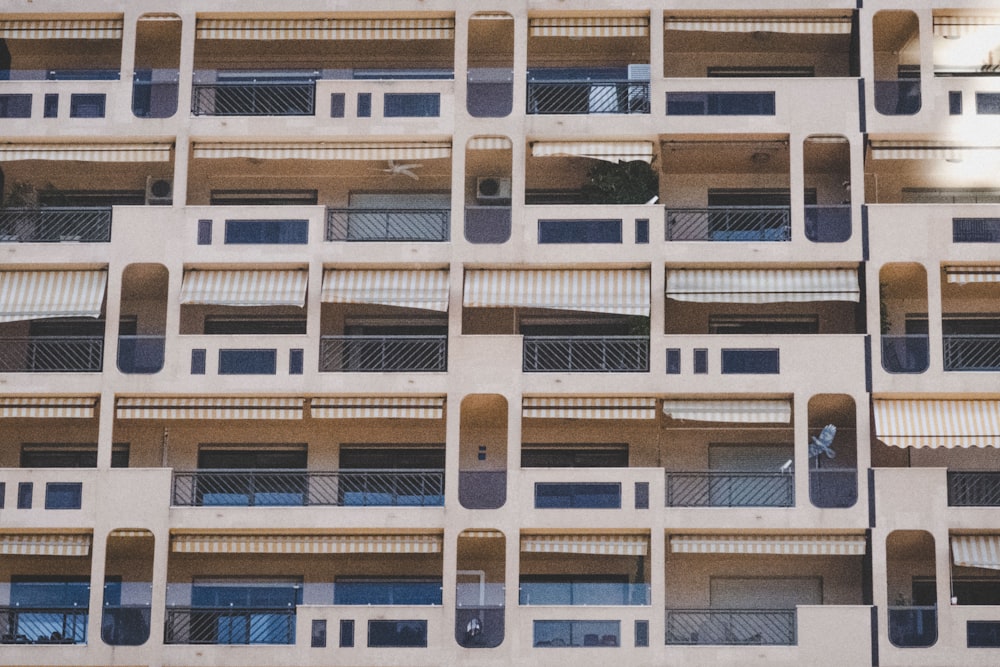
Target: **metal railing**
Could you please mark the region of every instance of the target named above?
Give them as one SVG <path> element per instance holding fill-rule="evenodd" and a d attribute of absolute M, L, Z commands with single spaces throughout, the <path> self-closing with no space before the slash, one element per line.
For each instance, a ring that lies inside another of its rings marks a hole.
<path fill-rule="evenodd" d="M 793 645 L 797 644 L 796 610 L 752 610 L 713 609 L 709 610 L 666 610 L 666 645 Z"/>
<path fill-rule="evenodd" d="M 447 335 L 414 336 L 321 336 L 319 372 L 434 372 L 447 370 Z"/>
<path fill-rule="evenodd" d="M 1000 506 L 1000 472 L 986 471 L 948 471 L 947 475 L 948 489 L 948 506 L 983 506 L 995 507 Z"/>
<path fill-rule="evenodd" d="M 649 81 L 610 80 L 546 80 L 544 81 L 527 81 L 527 114 L 647 114 L 651 111 Z"/>
<path fill-rule="evenodd" d="M 925 334 L 911 334 L 907 335 L 881 335 L 882 366 L 884 370 L 890 373 L 921 373 L 927 370 L 929 363 L 929 337 Z"/>
<path fill-rule="evenodd" d="M 325 237 L 327 241 L 448 241 L 450 237 L 450 209 L 342 209 L 328 208 L 327 212 Z"/>
<path fill-rule="evenodd" d="M 644 336 L 525 336 L 523 342 L 523 372 L 647 372 L 649 368 L 649 338 Z"/>
<path fill-rule="evenodd" d="M 87 640 L 88 608 L 67 607 L 37 608 L 20 606 L 14 607 L 0 607 L 0 644 L 85 644 Z"/>
<path fill-rule="evenodd" d="M 285 82 L 261 81 L 259 82 L 229 82 L 199 83 L 193 84 L 191 112 L 195 115 L 222 116 L 280 116 L 315 115 L 315 82 Z"/>
<path fill-rule="evenodd" d="M 165 344 L 166 336 L 150 335 L 119 335 L 118 340 L 117 367 L 122 373 L 133 374 L 149 374 L 159 372 L 164 367 Z"/>
<path fill-rule="evenodd" d="M 805 205 L 805 235 L 808 240 L 817 243 L 834 243 L 847 241 L 851 235 L 851 207 L 849 203 L 840 205 Z"/>
<path fill-rule="evenodd" d="M 102 336 L 34 336 L 30 337 L 0 337 L 0 372 L 98 372 L 102 371 L 104 341 Z"/>
<path fill-rule="evenodd" d="M 14 208 L 0 209 L 0 242 L 56 242 L 67 241 L 95 243 L 100 242 L 111 242 L 112 207 L 68 207 Z"/>
<path fill-rule="evenodd" d="M 666 477 L 666 507 L 794 507 L 794 474 L 778 472 L 771 473 L 741 472 L 667 472 Z"/>
<path fill-rule="evenodd" d="M 944 371 L 991 371 L 1000 370 L 1000 335 L 992 334 L 981 334 L 977 335 L 943 335 Z"/>
<path fill-rule="evenodd" d="M 295 607 L 256 608 L 171 607 L 166 610 L 164 644 L 207 644 L 226 645 L 269 644 L 290 645 L 295 643 L 295 629 L 296 611 Z"/>
<path fill-rule="evenodd" d="M 888 631 L 890 642 L 897 647 L 925 647 L 933 645 L 937 639 L 937 619 L 936 606 L 889 606 L 888 611 Z"/>
<path fill-rule="evenodd" d="M 113 646 L 136 646 L 144 644 L 150 637 L 150 626 L 151 610 L 149 605 L 104 605 L 103 610 L 101 632 L 102 640 L 107 644 Z"/>
<path fill-rule="evenodd" d="M 172 505 L 178 506 L 442 506 L 444 502 L 444 471 L 439 469 L 363 469 L 320 472 L 297 470 L 251 469 L 228 470 L 176 471 L 173 476 Z"/>
<path fill-rule="evenodd" d="M 745 241 L 782 242 L 791 240 L 790 211 L 789 207 L 748 206 L 733 206 L 729 207 L 689 208 L 667 208 L 665 212 L 666 241 Z"/>

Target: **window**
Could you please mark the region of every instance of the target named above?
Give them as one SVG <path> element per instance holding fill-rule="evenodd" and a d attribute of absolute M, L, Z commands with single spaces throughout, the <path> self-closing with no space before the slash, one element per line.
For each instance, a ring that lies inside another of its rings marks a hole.
<path fill-rule="evenodd" d="M 903 187 L 902 192 L 902 203 L 1000 203 L 1000 189 L 988 188 L 925 188 Z"/>
<path fill-rule="evenodd" d="M 952 222 L 953 234 L 953 243 L 1000 243 L 1000 218 L 953 218 Z"/>
<path fill-rule="evenodd" d="M 522 445 L 521 468 L 571 467 L 618 468 L 628 467 L 628 445 L 624 443 L 614 444 L 532 444 L 526 443 Z"/>
<path fill-rule="evenodd" d="M 196 578 L 191 589 L 192 610 L 190 642 L 220 644 L 293 644 L 295 635 L 295 606 L 302 603 L 301 577 L 276 577 L 257 580 Z"/>
<path fill-rule="evenodd" d="M 350 619 L 342 619 L 340 622 L 340 633 L 339 646 L 343 648 L 353 647 L 355 643 L 354 637 L 355 631 L 354 620 Z"/>
<path fill-rule="evenodd" d="M 31 509 L 32 505 L 33 487 L 33 483 L 29 482 L 22 482 L 18 484 L 17 509 Z"/>
<path fill-rule="evenodd" d="M 1000 114 L 1000 93 L 992 92 L 976 92 L 976 114 L 990 114 L 992 115 Z"/>
<path fill-rule="evenodd" d="M 106 96 L 103 94 L 72 94 L 70 104 L 70 117 L 77 118 L 105 118 L 105 106 Z"/>
<path fill-rule="evenodd" d="M 649 647 L 649 632 L 648 621 L 644 620 L 635 620 L 634 631 L 635 647 Z"/>
<path fill-rule="evenodd" d="M 384 98 L 384 117 L 438 117 L 440 113 L 440 95 L 436 93 L 385 93 Z"/>
<path fill-rule="evenodd" d="M 371 93 L 358 93 L 357 100 L 357 117 L 371 117 Z"/>
<path fill-rule="evenodd" d="M 21 446 L 20 467 L 25 468 L 97 468 L 97 444 L 26 443 Z M 130 448 L 128 444 L 115 444 L 112 451 L 111 468 L 128 468 Z"/>
<path fill-rule="evenodd" d="M 635 219 L 635 244 L 649 244 L 649 219 Z"/>
<path fill-rule="evenodd" d="M 0 96 L 0 118 L 30 118 L 32 97 L 30 94 L 5 94 Z"/>
<path fill-rule="evenodd" d="M 294 348 L 289 350 L 289 375 L 299 375 L 303 374 L 304 368 L 304 350 L 300 348 Z"/>
<path fill-rule="evenodd" d="M 192 349 L 191 356 L 191 375 L 204 375 L 206 372 L 206 349 Z"/>
<path fill-rule="evenodd" d="M 212 231 L 213 221 L 210 219 L 201 219 L 198 221 L 197 236 L 197 245 L 212 245 Z"/>
<path fill-rule="evenodd" d="M 330 117 L 335 118 L 341 118 L 345 117 L 346 104 L 345 102 L 346 98 L 344 93 L 331 93 Z"/>
<path fill-rule="evenodd" d="M 538 223 L 538 243 L 543 244 L 571 243 L 584 244 L 617 244 L 622 243 L 622 221 L 613 219 L 573 220 L 541 219 Z"/>
<path fill-rule="evenodd" d="M 972 648 L 996 648 L 1000 647 L 1000 621 L 967 621 L 967 647 Z"/>
<path fill-rule="evenodd" d="M 533 646 L 538 648 L 547 647 L 616 647 L 620 645 L 620 621 L 571 621 L 553 620 L 541 621 L 535 620 L 533 624 Z"/>
<path fill-rule="evenodd" d="M 771 92 L 712 93 L 708 92 L 667 92 L 667 115 L 775 115 L 775 94 Z"/>
<path fill-rule="evenodd" d="M 313 619 L 311 626 L 311 640 L 310 645 L 314 648 L 325 648 L 327 644 L 327 624 L 325 619 Z"/>
<path fill-rule="evenodd" d="M 45 94 L 43 108 L 43 117 L 48 118 L 54 118 L 58 116 L 58 94 L 51 93 L 49 94 Z"/>
<path fill-rule="evenodd" d="M 621 505 L 621 485 L 617 483 L 535 483 L 535 507 L 540 509 L 561 508 L 618 509 Z"/>
<path fill-rule="evenodd" d="M 45 509 L 49 510 L 58 509 L 80 509 L 82 505 L 82 483 L 46 483 L 45 500 Z"/>
<path fill-rule="evenodd" d="M 681 374 L 681 350 L 678 348 L 668 348 L 666 351 L 666 374 Z"/>
<path fill-rule="evenodd" d="M 442 581 L 440 577 L 337 577 L 334 586 L 334 604 L 339 605 L 442 605 Z"/>
<path fill-rule="evenodd" d="M 427 620 L 369 620 L 368 625 L 368 647 L 427 647 Z"/>
<path fill-rule="evenodd" d="M 693 350 L 693 372 L 696 374 L 708 374 L 708 353 L 707 349 L 698 348 Z"/>
<path fill-rule="evenodd" d="M 205 315 L 203 334 L 208 335 L 304 335 L 306 331 L 306 318 L 302 316 L 259 317 L 249 316 L 244 317 L 236 316 L 227 316 Z"/>
<path fill-rule="evenodd" d="M 948 95 L 949 105 L 949 115 L 961 115 L 963 111 L 962 91 L 950 91 Z M 978 103 L 978 96 L 977 101 Z"/>
<path fill-rule="evenodd" d="M 764 334 L 768 335 L 777 334 L 814 334 L 819 332 L 819 315 L 783 316 L 779 315 L 771 316 L 763 315 L 759 316 L 729 315 L 709 315 L 709 334 Z"/>
<path fill-rule="evenodd" d="M 277 350 L 273 349 L 220 349 L 218 371 L 219 375 L 276 375 Z"/>
<path fill-rule="evenodd" d="M 197 484 L 194 503 L 200 506 L 300 506 L 306 503 L 308 486 L 306 445 L 261 445 L 254 447 L 218 445 L 203 445 L 199 450 Z"/>
<path fill-rule="evenodd" d="M 771 349 L 721 349 L 721 373 L 726 374 L 778 374 L 780 370 L 779 348 Z"/>
<path fill-rule="evenodd" d="M 308 219 L 292 219 L 290 220 L 227 220 L 225 224 L 225 244 L 308 244 Z"/>
<path fill-rule="evenodd" d="M 420 447 L 416 446 L 403 448 L 388 446 L 376 446 L 342 445 L 340 451 L 340 469 L 428 469 L 443 470 L 445 465 L 445 445 L 434 444 Z"/>

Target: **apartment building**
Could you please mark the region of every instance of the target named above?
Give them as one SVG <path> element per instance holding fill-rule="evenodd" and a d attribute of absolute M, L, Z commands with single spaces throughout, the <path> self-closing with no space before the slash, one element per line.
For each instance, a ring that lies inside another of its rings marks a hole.
<path fill-rule="evenodd" d="M 7 0 L 0 12 L 0 665 L 148 667 L 538 665 L 997 665 L 1000 656 L 1000 204 L 1000 4 L 979 0 L 755 0 L 503 0 L 304 0 L 294 4 L 255 0 Z"/>

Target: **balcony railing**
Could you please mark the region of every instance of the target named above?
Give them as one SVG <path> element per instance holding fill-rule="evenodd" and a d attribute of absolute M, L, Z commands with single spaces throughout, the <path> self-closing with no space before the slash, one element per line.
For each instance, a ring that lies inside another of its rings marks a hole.
<path fill-rule="evenodd" d="M 888 607 L 888 624 L 889 638 L 893 645 L 900 647 L 925 647 L 933 645 L 937 639 L 937 615 L 935 606 L 909 606 L 905 607 Z"/>
<path fill-rule="evenodd" d="M 666 208 L 666 241 L 734 241 L 779 242 L 791 240 L 790 211 L 789 207 L 747 206 L 735 207 L 683 208 Z"/>
<path fill-rule="evenodd" d="M 647 372 L 649 368 L 649 338 L 642 336 L 581 336 L 567 337 L 545 336 L 525 336 L 523 343 L 523 372 Z"/>
<path fill-rule="evenodd" d="M 249 608 L 229 607 L 224 608 L 194 607 L 173 607 L 166 610 L 164 643 L 169 644 L 206 644 L 227 645 L 268 644 L 289 645 L 294 644 L 296 611 L 294 607 L 260 608 Z"/>
<path fill-rule="evenodd" d="M 327 212 L 326 241 L 420 241 L 439 242 L 448 241 L 450 236 L 450 209 L 337 209 L 329 208 Z"/>
<path fill-rule="evenodd" d="M 603 606 L 640 606 L 649 604 L 649 592 L 650 588 L 648 583 L 636 583 L 569 581 L 535 581 L 519 583 L 519 605 L 528 605 Z"/>
<path fill-rule="evenodd" d="M 447 370 L 447 336 L 441 335 L 417 336 L 322 336 L 320 343 L 320 372 L 434 372 Z"/>
<path fill-rule="evenodd" d="M 136 646 L 144 644 L 150 637 L 150 614 L 151 610 L 149 605 L 105 605 L 103 609 L 102 625 L 101 630 L 102 640 L 107 644 L 113 646 Z"/>
<path fill-rule="evenodd" d="M 929 337 L 925 334 L 911 334 L 907 335 L 882 335 L 881 339 L 882 351 L 882 365 L 884 370 L 890 373 L 921 373 L 927 370 L 929 363 Z"/>
<path fill-rule="evenodd" d="M 1000 506 L 1000 472 L 986 471 L 948 471 L 947 475 L 948 483 L 948 506 L 969 506 L 992 507 Z"/>
<path fill-rule="evenodd" d="M 1000 370 L 1000 335 L 992 334 L 983 334 L 979 335 L 943 335 L 944 365 L 944 371 L 993 371 Z"/>
<path fill-rule="evenodd" d="M 102 336 L 34 336 L 30 337 L 0 337 L 0 372 L 98 372 L 102 371 L 104 341 Z"/>
<path fill-rule="evenodd" d="M 195 115 L 220 116 L 310 116 L 315 114 L 315 81 L 280 82 L 268 81 L 244 82 L 193 83 L 191 112 Z"/>
<path fill-rule="evenodd" d="M 611 80 L 563 80 L 546 80 L 544 81 L 528 81 L 527 86 L 527 113 L 532 114 L 649 114 L 650 110 L 649 81 Z"/>
<path fill-rule="evenodd" d="M 149 374 L 159 372 L 164 367 L 165 337 L 152 335 L 124 335 L 118 337 L 118 349 L 117 366 L 122 373 L 133 374 Z"/>
<path fill-rule="evenodd" d="M 797 643 L 796 610 L 666 610 L 666 645 L 793 645 Z"/>
<path fill-rule="evenodd" d="M 7 644 L 85 644 L 87 640 L 88 609 L 84 608 L 69 607 L 65 608 L 37 608 L 18 606 L 16 607 L 0 607 L 0 643 Z"/>
<path fill-rule="evenodd" d="M 808 240 L 818 243 L 837 243 L 847 241 L 851 235 L 851 208 L 849 204 L 841 205 L 805 205 L 805 233 Z"/>
<path fill-rule="evenodd" d="M 299 470 L 215 470 L 174 472 L 172 502 L 175 506 L 442 506 L 444 502 L 444 471 L 436 469 L 365 469 L 318 472 Z"/>
<path fill-rule="evenodd" d="M 794 475 L 789 473 L 721 472 L 667 472 L 666 477 L 666 506 L 672 507 L 794 507 Z"/>
<path fill-rule="evenodd" d="M 110 242 L 111 233 L 112 207 L 45 207 L 43 208 L 14 208 L 0 209 L 0 242 L 52 242 L 69 241 L 94 243 L 101 242 L 105 243 Z"/>

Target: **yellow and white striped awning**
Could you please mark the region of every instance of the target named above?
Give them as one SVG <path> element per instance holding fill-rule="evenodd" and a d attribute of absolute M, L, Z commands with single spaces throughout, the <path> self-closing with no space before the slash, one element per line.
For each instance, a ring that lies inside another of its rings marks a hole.
<path fill-rule="evenodd" d="M 853 269 L 672 269 L 667 272 L 666 296 L 679 301 L 706 303 L 768 303 L 834 301 L 860 301 L 860 289 L 857 272 Z"/>
<path fill-rule="evenodd" d="M 704 554 L 804 555 L 825 556 L 863 556 L 866 551 L 866 540 L 864 535 L 671 535 L 669 541 L 671 553 Z"/>
<path fill-rule="evenodd" d="M 459 538 L 480 539 L 495 539 L 504 538 L 505 536 L 503 532 L 499 530 L 489 529 L 469 529 L 461 531 Z"/>
<path fill-rule="evenodd" d="M 110 162 L 170 162 L 172 144 L 157 144 L 151 143 L 125 144 L 101 143 L 93 144 L 21 143 L 2 143 L 0 147 L 0 161 L 37 160 L 61 161 Z"/>
<path fill-rule="evenodd" d="M 522 404 L 522 417 L 527 418 L 603 419 L 656 419 L 656 399 L 643 397 L 612 397 L 604 398 L 582 397 L 524 397 Z"/>
<path fill-rule="evenodd" d="M 316 397 L 311 400 L 311 417 L 316 418 L 343 419 L 443 419 L 444 413 L 445 397 L 361 397 L 347 396 L 345 397 Z"/>
<path fill-rule="evenodd" d="M 187 270 L 184 275 L 180 297 L 180 304 L 200 304 L 238 306 L 276 306 L 283 305 L 303 307 L 305 303 L 308 278 L 307 270 Z"/>
<path fill-rule="evenodd" d="M 957 284 L 986 283 L 993 283 L 1000 282 L 1000 265 L 980 266 L 973 266 L 948 266 L 944 269 L 948 283 Z"/>
<path fill-rule="evenodd" d="M 113 529 L 109 534 L 109 538 L 153 538 L 153 534 L 150 530 L 133 528 Z"/>
<path fill-rule="evenodd" d="M 217 19 L 203 18 L 197 21 L 196 34 L 197 39 L 253 40 L 421 40 L 454 39 L 454 18 L 403 18 L 369 19 Z"/>
<path fill-rule="evenodd" d="M 18 20 L 0 21 L 0 38 L 5 39 L 118 39 L 122 38 L 123 19 L 41 19 L 39 20 Z"/>
<path fill-rule="evenodd" d="M 531 157 L 551 157 L 560 156 L 581 157 L 617 163 L 637 160 L 649 163 L 652 161 L 654 152 L 653 143 L 648 141 L 536 141 L 531 144 Z"/>
<path fill-rule="evenodd" d="M 255 554 L 425 554 L 441 552 L 443 539 L 440 534 L 350 535 L 346 534 L 313 535 L 208 534 L 175 534 L 171 540 L 171 550 L 176 553 Z"/>
<path fill-rule="evenodd" d="M 227 420 L 240 419 L 281 420 L 302 419 L 304 404 L 304 398 L 270 397 L 191 397 L 157 396 L 155 397 L 118 397 L 116 404 L 116 417 L 120 419 L 221 419 Z"/>
<path fill-rule="evenodd" d="M 521 552 L 627 556 L 643 556 L 647 554 L 649 539 L 646 535 L 624 534 L 544 534 L 540 535 L 522 535 L 520 541 Z"/>
<path fill-rule="evenodd" d="M 1000 147 L 985 145 L 959 145 L 954 143 L 937 141 L 907 140 L 872 140 L 870 144 L 872 159 L 894 159 L 898 160 L 935 159 L 957 161 L 974 158 L 978 156 L 996 159 L 1000 154 Z"/>
<path fill-rule="evenodd" d="M 587 269 L 553 270 L 466 270 L 463 303 L 465 307 L 524 307 L 648 316 L 650 299 L 649 272 L 643 269 Z"/>
<path fill-rule="evenodd" d="M 103 270 L 82 270 L 78 271 L 0 271 L 0 322 L 8 322 L 63 317 L 100 317 L 107 283 L 107 272 Z"/>
<path fill-rule="evenodd" d="M 529 19 L 529 37 L 645 37 L 649 35 L 649 19 L 644 17 L 588 16 L 590 17 L 537 17 Z"/>
<path fill-rule="evenodd" d="M 960 37 L 982 31 L 1000 31 L 1000 16 L 979 16 L 934 14 L 933 19 L 933 35 L 944 37 Z"/>
<path fill-rule="evenodd" d="M 193 145 L 192 154 L 194 158 L 218 159 L 227 158 L 329 160 L 373 161 L 388 160 L 415 160 L 451 158 L 451 144 L 447 142 L 429 142 L 300 142 L 292 143 L 264 142 L 198 142 Z"/>
<path fill-rule="evenodd" d="M 876 437 L 887 445 L 899 447 L 936 448 L 1000 447 L 1000 401 L 995 400 L 875 399 L 873 403 Z"/>
<path fill-rule="evenodd" d="M 1000 570 L 1000 535 L 952 535 L 951 540 L 951 546 L 954 565 L 959 566 Z"/>
<path fill-rule="evenodd" d="M 851 16 L 828 17 L 774 16 L 746 17 L 668 17 L 665 21 L 665 30 L 735 33 L 768 32 L 798 34 L 842 34 L 849 35 L 851 31 Z"/>
<path fill-rule="evenodd" d="M 96 415 L 97 396 L 55 397 L 27 396 L 6 396 L 0 398 L 0 418 L 79 418 L 90 419 Z"/>
<path fill-rule="evenodd" d="M 0 555 L 57 556 L 88 556 L 90 552 L 91 534 L 0 534 Z"/>
<path fill-rule="evenodd" d="M 448 311 L 449 287 L 449 274 L 447 270 L 414 270 L 361 269 L 357 270 L 325 270 L 321 296 L 321 301 L 325 303 L 357 303 L 421 309 L 444 312 Z"/>
<path fill-rule="evenodd" d="M 678 420 L 735 423 L 791 423 L 792 407 L 790 400 L 665 400 L 662 408 L 665 415 Z"/>
<path fill-rule="evenodd" d="M 513 146 L 512 140 L 505 136 L 479 136 L 468 139 L 467 150 L 511 150 Z"/>

